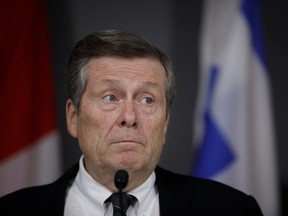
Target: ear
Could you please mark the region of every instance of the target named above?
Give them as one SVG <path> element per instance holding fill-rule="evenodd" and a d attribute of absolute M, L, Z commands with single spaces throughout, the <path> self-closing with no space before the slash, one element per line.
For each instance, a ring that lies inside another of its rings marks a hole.
<path fill-rule="evenodd" d="M 78 118 L 77 114 L 77 110 L 71 99 L 68 99 L 66 102 L 66 117 L 67 129 L 69 133 L 72 137 L 77 138 L 77 118 Z"/>

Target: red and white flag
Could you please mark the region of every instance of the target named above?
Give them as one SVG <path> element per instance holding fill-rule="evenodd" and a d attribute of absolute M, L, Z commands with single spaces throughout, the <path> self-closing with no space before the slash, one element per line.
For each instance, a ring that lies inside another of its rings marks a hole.
<path fill-rule="evenodd" d="M 1 30 L 0 37 L 0 45 L 1 49 L 0 56 L 0 138 L 0 196 L 24 187 L 47 183 L 57 178 L 60 172 L 59 153 L 59 135 L 57 132 L 55 95 L 53 83 L 53 74 L 49 41 L 48 27 L 44 1 L 40 0 L 20 0 L 8 1 L 1 1 L 0 14 L 0 26 Z"/>

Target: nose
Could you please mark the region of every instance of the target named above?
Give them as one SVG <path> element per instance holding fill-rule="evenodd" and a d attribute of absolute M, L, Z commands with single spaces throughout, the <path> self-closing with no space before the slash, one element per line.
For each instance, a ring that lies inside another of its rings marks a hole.
<path fill-rule="evenodd" d="M 133 102 L 126 102 L 128 103 L 124 104 L 120 117 L 119 121 L 120 125 L 120 127 L 125 127 L 132 128 L 132 127 L 136 128 L 138 124 L 137 123 L 137 116 L 135 108 L 135 104 L 134 106 Z"/>

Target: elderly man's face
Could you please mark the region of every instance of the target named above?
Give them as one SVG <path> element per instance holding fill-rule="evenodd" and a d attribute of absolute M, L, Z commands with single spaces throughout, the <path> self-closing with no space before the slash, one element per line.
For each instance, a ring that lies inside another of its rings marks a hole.
<path fill-rule="evenodd" d="M 165 72 L 164 68 L 159 61 L 149 58 L 138 58 L 128 59 L 113 57 L 100 57 L 102 58 L 92 59 L 88 64 L 88 82 L 82 97 L 78 115 L 72 102 L 68 100 L 66 105 L 68 130 L 73 137 L 77 138 L 85 159 L 85 166 L 89 173 L 95 176 L 99 170 L 110 170 L 114 172 L 119 169 L 124 169 L 128 171 L 138 170 L 142 170 L 149 173 L 154 169 L 159 159 L 165 139 L 168 122 L 168 116 L 166 112 L 165 79 Z"/>

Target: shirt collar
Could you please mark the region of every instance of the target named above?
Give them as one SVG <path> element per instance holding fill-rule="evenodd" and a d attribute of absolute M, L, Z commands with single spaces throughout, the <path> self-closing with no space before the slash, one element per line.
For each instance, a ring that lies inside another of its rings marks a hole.
<path fill-rule="evenodd" d="M 74 183 L 79 192 L 82 194 L 84 200 L 94 206 L 96 205 L 98 209 L 99 208 L 103 209 L 105 200 L 110 196 L 112 192 L 108 189 L 99 183 L 89 175 L 84 166 L 84 156 L 82 155 L 79 162 L 79 171 L 75 179 Z M 157 189 L 155 184 L 156 176 L 154 171 L 148 178 L 148 179 L 139 186 L 131 191 L 129 193 L 135 196 L 138 201 L 135 206 L 139 212 L 146 212 L 149 206 L 151 206 L 151 201 L 158 198 L 158 194 Z"/>
<path fill-rule="evenodd" d="M 96 205 L 99 207 L 103 208 L 103 204 L 106 199 L 111 195 L 111 191 L 102 185 L 92 178 L 86 170 L 84 166 L 84 159 L 83 155 L 82 155 L 79 162 L 79 171 L 75 179 L 75 185 L 78 190 L 83 196 L 86 201 L 92 205 Z"/>

